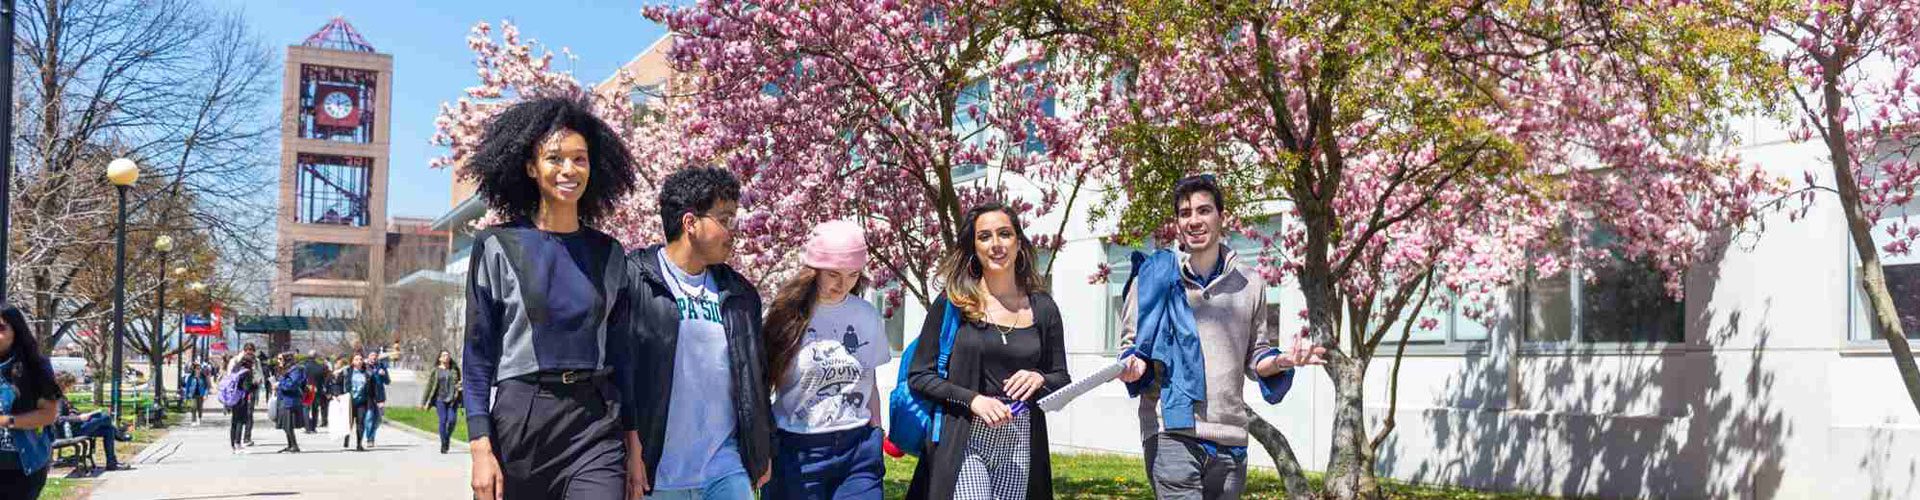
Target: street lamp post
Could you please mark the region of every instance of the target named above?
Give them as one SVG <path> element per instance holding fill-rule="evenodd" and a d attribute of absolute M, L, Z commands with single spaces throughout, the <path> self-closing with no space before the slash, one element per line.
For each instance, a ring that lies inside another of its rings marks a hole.
<path fill-rule="evenodd" d="M 192 340 L 194 364 L 195 370 L 194 374 L 196 377 L 201 375 L 200 371 L 203 365 L 206 361 L 205 354 L 204 340 L 201 335 L 194 335 Z M 203 297 L 207 286 L 202 282 L 196 281 L 188 285 L 188 289 L 198 297 Z M 184 316 L 181 333 L 185 343 L 186 333 L 184 329 Z"/>
<path fill-rule="evenodd" d="M 186 355 L 187 339 L 184 330 L 184 313 L 178 326 L 176 337 L 176 345 L 180 351 L 175 355 L 176 373 L 176 392 L 184 401 L 185 391 L 184 369 L 186 362 Z M 187 270 L 185 267 L 174 267 L 171 272 L 177 277 L 184 277 Z M 165 318 L 163 313 L 161 317 L 163 322 Z"/>
<path fill-rule="evenodd" d="M 115 270 L 113 290 L 114 302 L 113 316 L 114 330 L 112 353 L 112 379 L 111 412 L 117 422 L 122 414 L 122 381 L 124 377 L 125 289 L 126 191 L 139 177 L 139 167 L 132 159 L 118 158 L 108 164 L 106 178 L 116 187 L 117 209 Z M 108 469 L 118 468 L 119 464 L 109 462 Z"/>
<path fill-rule="evenodd" d="M 150 367 L 150 386 L 154 402 L 154 412 L 157 420 L 164 417 L 164 389 L 163 370 L 165 353 L 164 336 L 165 322 L 166 260 L 174 245 L 172 237 L 163 234 L 157 237 L 153 244 L 153 249 L 158 253 L 160 266 L 159 280 L 156 298 L 156 317 L 152 327 L 157 330 L 149 334 L 149 348 L 154 351 L 148 354 L 158 354 L 148 359 L 158 358 L 158 362 Z"/>

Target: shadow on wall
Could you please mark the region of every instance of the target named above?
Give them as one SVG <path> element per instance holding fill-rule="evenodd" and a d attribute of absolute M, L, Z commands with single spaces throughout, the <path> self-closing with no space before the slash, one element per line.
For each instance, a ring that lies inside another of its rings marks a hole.
<path fill-rule="evenodd" d="M 1576 347 L 1544 352 L 1527 352 L 1523 342 L 1494 342 L 1483 355 L 1466 357 L 1428 409 L 1402 413 L 1401 419 L 1426 422 L 1425 436 L 1415 424 L 1393 435 L 1381 451 L 1380 473 L 1417 482 L 1454 484 L 1487 490 L 1528 491 L 1565 496 L 1680 498 L 1774 498 L 1780 492 L 1785 444 L 1796 430 L 1773 402 L 1776 375 L 1765 363 L 1770 301 L 1752 322 L 1736 310 L 1722 314 L 1689 302 L 1687 332 L 1708 332 L 1683 347 L 1643 349 L 1627 354 Z M 1734 340 L 1753 342 L 1754 349 L 1715 352 L 1701 347 L 1726 345 Z M 1712 297 L 1710 290 L 1690 290 L 1691 296 Z M 1706 275 L 1705 283 L 1717 282 L 1717 276 Z"/>
<path fill-rule="evenodd" d="M 1892 444 L 1895 440 L 1894 432 L 1887 429 L 1877 429 L 1872 432 L 1872 439 L 1866 456 L 1860 459 L 1856 465 L 1862 469 L 1871 480 L 1868 497 L 1877 500 L 1903 498 L 1904 492 L 1912 491 L 1915 486 L 1916 478 L 1920 478 L 1920 465 L 1910 460 L 1905 467 L 1899 467 L 1888 460 L 1893 454 Z"/>

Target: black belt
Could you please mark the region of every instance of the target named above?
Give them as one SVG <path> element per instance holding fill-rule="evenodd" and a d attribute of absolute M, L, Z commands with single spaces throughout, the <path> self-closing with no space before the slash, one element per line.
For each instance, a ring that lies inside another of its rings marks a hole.
<path fill-rule="evenodd" d="M 546 385 L 569 385 L 596 382 L 606 378 L 613 372 L 609 369 L 602 369 L 598 370 L 581 370 L 547 371 L 538 372 L 517 378 L 528 382 Z"/>

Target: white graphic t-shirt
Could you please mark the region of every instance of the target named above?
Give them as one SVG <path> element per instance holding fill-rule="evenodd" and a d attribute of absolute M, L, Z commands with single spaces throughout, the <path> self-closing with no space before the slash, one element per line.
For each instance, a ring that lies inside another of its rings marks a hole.
<path fill-rule="evenodd" d="M 892 359 L 891 349 L 884 335 L 881 317 L 877 309 L 864 299 L 850 296 L 839 304 L 817 307 L 811 319 L 807 333 L 786 373 L 782 375 L 774 408 L 776 424 L 782 430 L 802 434 L 816 434 L 855 429 L 868 424 L 871 418 L 870 401 L 877 397 L 875 370 Z"/>

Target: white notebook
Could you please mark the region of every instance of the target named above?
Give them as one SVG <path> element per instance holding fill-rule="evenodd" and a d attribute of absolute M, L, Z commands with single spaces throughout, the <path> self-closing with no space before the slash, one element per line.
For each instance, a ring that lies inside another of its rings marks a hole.
<path fill-rule="evenodd" d="M 1058 412 L 1074 399 L 1095 388 L 1118 377 L 1126 366 L 1125 357 L 1111 365 L 1098 370 L 1090 375 L 1073 382 L 1041 399 L 1036 403 L 1041 409 L 1047 412 Z"/>

